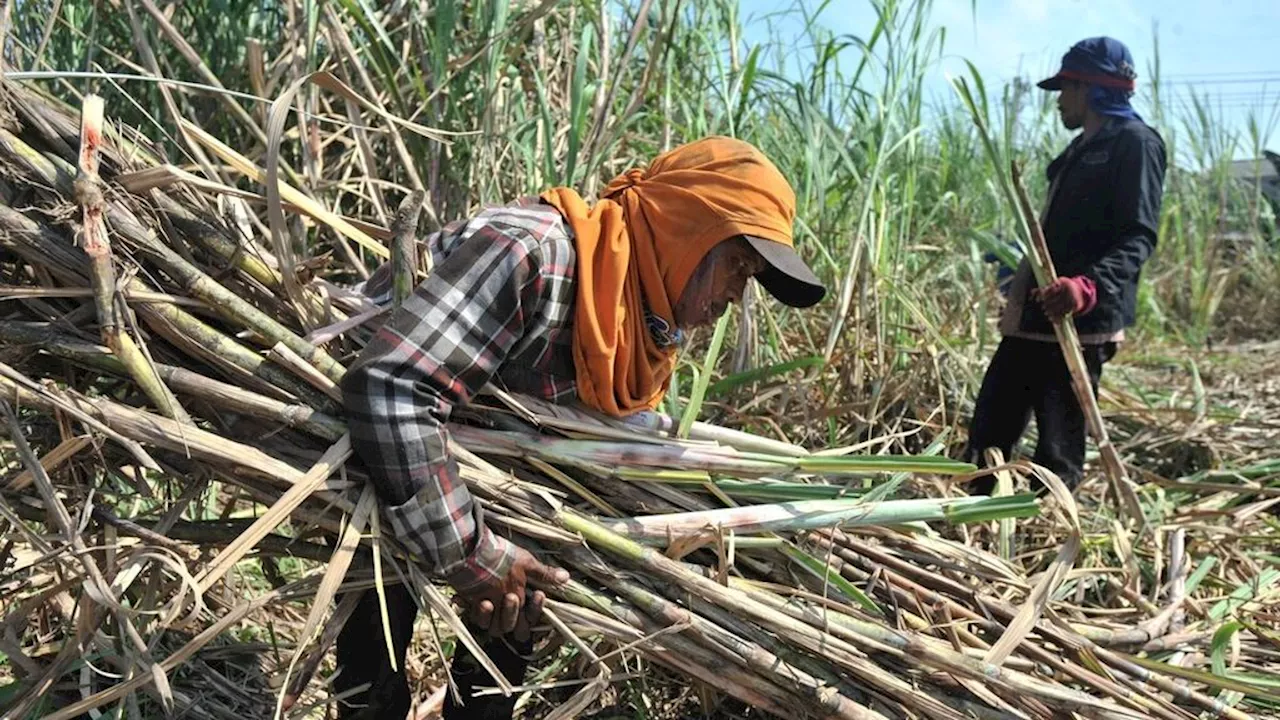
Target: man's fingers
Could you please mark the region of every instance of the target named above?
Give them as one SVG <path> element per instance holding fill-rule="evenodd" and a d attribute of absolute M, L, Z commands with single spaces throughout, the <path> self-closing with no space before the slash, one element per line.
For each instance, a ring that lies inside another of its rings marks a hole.
<path fill-rule="evenodd" d="M 484 630 L 488 630 L 492 624 L 494 611 L 494 606 L 492 602 L 486 599 L 480 602 L 476 607 L 474 620 L 477 626 Z"/>
<path fill-rule="evenodd" d="M 546 597 L 545 593 L 540 590 L 535 590 L 526 606 L 524 614 L 530 625 L 536 624 L 540 618 L 542 612 Z"/>
<path fill-rule="evenodd" d="M 528 641 L 532 634 L 532 628 L 540 619 L 546 598 L 545 593 L 539 590 L 534 590 L 528 593 L 528 598 L 521 612 L 518 613 L 518 620 L 513 633 L 514 638 L 521 642 Z"/>
<path fill-rule="evenodd" d="M 520 597 L 514 593 L 507 593 L 503 600 L 503 611 L 500 617 L 500 629 L 502 633 L 510 633 L 515 629 L 520 612 Z"/>

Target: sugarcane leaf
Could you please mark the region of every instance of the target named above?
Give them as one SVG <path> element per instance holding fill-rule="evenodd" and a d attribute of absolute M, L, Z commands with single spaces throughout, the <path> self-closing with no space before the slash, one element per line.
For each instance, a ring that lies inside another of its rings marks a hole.
<path fill-rule="evenodd" d="M 386 29 L 378 20 L 372 8 L 366 0 L 336 0 L 346 13 L 354 19 L 366 36 L 377 40 L 365 44 L 364 48 L 372 54 L 373 62 L 384 79 L 384 87 L 389 91 L 399 110 L 407 116 L 407 107 L 400 93 L 400 85 L 398 78 L 395 46 Z"/>
<path fill-rule="evenodd" d="M 967 474 L 976 471 L 977 467 L 971 463 L 958 462 L 944 457 L 882 455 L 880 456 L 847 456 L 843 457 L 823 456 L 809 456 L 795 459 L 798 466 L 802 471 L 824 474 L 892 472 L 916 472 L 951 475 Z"/>
<path fill-rule="evenodd" d="M 993 234 L 972 229 L 967 233 L 983 251 L 994 254 L 1002 264 L 1011 269 L 1017 267 L 1022 257 L 1021 249 L 1000 240 Z"/>
<path fill-rule="evenodd" d="M 824 562 L 811 555 L 793 544 L 787 543 L 781 547 L 784 554 L 801 566 L 832 586 L 862 607 L 865 611 L 878 615 L 883 615 L 884 611 L 871 598 Z"/>
<path fill-rule="evenodd" d="M 1238 611 L 1247 604 L 1263 596 L 1280 577 L 1280 570 L 1269 569 L 1263 572 L 1249 581 L 1237 587 L 1228 597 L 1211 607 L 1208 614 L 1211 619 L 1220 620 Z"/>
<path fill-rule="evenodd" d="M 986 662 L 1001 665 L 1031 632 L 1049 605 L 1056 590 L 1065 579 L 1074 563 L 1082 545 L 1082 531 L 1078 508 L 1070 491 L 1056 475 L 1042 467 L 1032 465 L 1032 470 L 1058 503 L 1069 530 L 1055 558 L 1028 595 L 1014 619 L 1007 624 L 1005 631 L 983 657 Z M 1011 498 L 996 498 L 1003 503 Z"/>
<path fill-rule="evenodd" d="M 758 382 L 799 369 L 818 368 L 825 366 L 825 360 L 819 355 L 812 355 L 732 374 L 711 385 L 708 389 L 708 393 L 712 395 L 718 395 L 738 388 L 742 386 Z"/>
<path fill-rule="evenodd" d="M 910 475 L 906 473 L 899 473 L 887 481 L 873 487 L 862 497 L 865 502 L 879 502 L 887 499 L 897 491 Z"/>
<path fill-rule="evenodd" d="M 677 433 L 679 438 L 688 438 L 690 430 L 697 418 L 711 377 L 719 357 L 720 351 L 728 325 L 729 313 L 723 313 L 717 323 L 702 366 L 700 370 L 695 368 L 695 381 L 691 392 L 689 401 L 683 413 Z"/>
<path fill-rule="evenodd" d="M 947 521 L 953 524 L 962 524 L 986 522 L 1003 519 L 1035 517 L 1039 515 L 1039 505 L 1035 495 L 1030 493 L 1009 496 L 985 498 L 979 502 L 971 505 L 955 506 L 948 506 L 943 510 Z"/>
<path fill-rule="evenodd" d="M 306 20 L 306 37 L 307 69 L 309 73 L 316 68 L 316 50 L 318 46 L 316 41 L 319 22 L 321 0 L 303 0 L 303 13 Z"/>
<path fill-rule="evenodd" d="M 759 60 L 762 48 L 760 45 L 755 45 L 751 49 L 736 83 L 736 89 L 738 97 L 737 104 L 733 117 L 733 127 L 739 131 L 749 106 L 749 101 L 756 82 L 759 66 Z"/>
<path fill-rule="evenodd" d="M 1186 585 L 1186 592 L 1188 596 L 1192 595 L 1211 571 L 1218 561 L 1217 556 L 1213 555 L 1206 556 L 1188 578 Z"/>
<path fill-rule="evenodd" d="M 1245 626 L 1236 620 L 1223 625 L 1216 630 L 1212 638 L 1210 651 L 1212 669 L 1214 674 L 1221 676 L 1227 676 L 1226 658 L 1230 648 L 1232 639 Z"/>
<path fill-rule="evenodd" d="M 533 79 L 539 113 L 537 123 L 542 135 L 541 142 L 543 153 L 541 159 L 541 173 L 543 177 L 549 178 L 554 177 L 555 157 L 555 145 L 554 141 L 555 125 L 551 115 L 551 104 L 547 96 L 547 90 L 541 74 L 534 74 Z"/>
<path fill-rule="evenodd" d="M 825 499 L 834 499 L 860 495 L 861 491 L 842 486 L 801 483 L 764 483 L 717 479 L 715 485 L 730 496 L 744 499 L 765 500 L 777 502 Z"/>
<path fill-rule="evenodd" d="M 1140 656 L 1117 653 L 1127 660 L 1146 668 L 1163 674 L 1201 684 L 1220 690 L 1239 692 L 1247 696 L 1274 702 L 1280 702 L 1280 693 L 1272 692 L 1258 683 L 1248 682 L 1230 677 L 1223 677 L 1210 672 L 1183 667 Z"/>
<path fill-rule="evenodd" d="M 1194 409 L 1197 423 L 1204 419 L 1208 411 L 1206 390 L 1199 370 L 1199 366 L 1193 358 L 1188 358 L 1187 362 L 1192 376 L 1194 396 Z"/>
<path fill-rule="evenodd" d="M 594 24 L 584 23 L 579 41 L 575 49 L 577 56 L 570 91 L 570 108 L 568 140 L 568 147 L 565 170 L 562 181 L 566 186 L 574 183 L 579 157 L 579 150 L 586 131 L 587 107 L 593 83 L 588 83 L 587 76 L 588 62 L 594 36 Z"/>

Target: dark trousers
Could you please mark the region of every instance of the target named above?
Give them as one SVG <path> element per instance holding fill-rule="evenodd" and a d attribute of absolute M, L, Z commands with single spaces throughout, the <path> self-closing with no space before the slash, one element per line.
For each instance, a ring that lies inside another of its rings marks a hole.
<path fill-rule="evenodd" d="M 339 634 L 336 651 L 339 674 L 335 680 L 335 690 L 340 693 L 367 683 L 371 688 L 339 702 L 339 720 L 404 720 L 411 707 L 411 695 L 405 670 L 405 659 L 418 609 L 409 591 L 402 584 L 385 587 L 389 623 L 399 671 L 392 672 L 376 590 L 364 591 L 356 609 Z M 451 693 L 447 693 L 443 713 L 444 720 L 510 720 L 517 696 L 504 697 L 500 694 L 472 697 L 474 688 L 494 685 L 493 679 L 459 643 L 452 665 L 453 678 L 465 702 L 462 707 L 456 704 Z M 521 643 L 509 639 L 484 642 L 484 649 L 511 684 L 522 684 L 532 648 L 532 641 Z M 483 637 L 483 632 L 471 629 L 478 640 Z"/>
<path fill-rule="evenodd" d="M 989 365 L 980 390 L 969 429 L 969 439 L 965 460 L 982 466 L 984 462 L 983 454 L 987 448 L 998 448 L 1009 460 L 1032 415 L 1037 419 L 1038 441 L 1033 461 L 1057 474 L 1069 488 L 1074 489 L 1081 480 L 1085 456 L 1086 424 L 1084 414 L 1074 393 L 1069 371 L 1058 343 L 1012 337 L 1003 339 Z M 1095 398 L 1104 364 L 1116 354 L 1116 343 L 1081 346 Z M 995 477 L 987 476 L 971 482 L 970 493 L 989 494 L 994 490 Z"/>

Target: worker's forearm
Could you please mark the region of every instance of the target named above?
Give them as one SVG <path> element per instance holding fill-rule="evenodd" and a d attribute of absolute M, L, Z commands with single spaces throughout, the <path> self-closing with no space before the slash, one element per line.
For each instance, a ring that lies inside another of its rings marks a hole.
<path fill-rule="evenodd" d="M 392 532 L 410 551 L 422 557 L 444 575 L 462 570 L 480 545 L 480 526 L 473 500 L 465 484 L 459 479 L 455 460 L 448 451 L 448 437 L 442 421 L 449 416 L 449 404 L 426 388 L 413 386 L 415 381 L 379 358 L 349 371 L 342 381 L 354 451 L 359 455 L 383 503 Z"/>
<path fill-rule="evenodd" d="M 453 408 L 464 405 L 490 380 L 525 333 L 524 318 L 536 315 L 540 276 L 524 235 L 481 226 L 470 239 L 454 250 L 379 329 L 342 381 L 352 442 L 384 504 L 384 511 L 392 531 L 407 549 L 427 561 L 459 590 L 504 572 L 514 552 L 510 545 L 485 530 L 477 505 L 459 475 L 449 448 L 446 426 Z"/>

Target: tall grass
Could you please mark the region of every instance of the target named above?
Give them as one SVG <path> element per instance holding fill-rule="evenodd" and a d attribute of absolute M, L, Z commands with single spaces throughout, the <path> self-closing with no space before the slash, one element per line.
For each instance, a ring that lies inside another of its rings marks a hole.
<path fill-rule="evenodd" d="M 281 159 L 315 198 L 347 215 L 385 224 L 398 198 L 411 189 L 427 189 L 429 223 L 460 217 L 477 207 L 566 182 L 593 192 L 616 173 L 682 141 L 713 133 L 737 136 L 761 146 L 793 181 L 799 202 L 798 246 L 833 291 L 817 311 L 795 312 L 758 296 L 747 325 L 736 316 L 714 381 L 705 397 L 710 404 L 731 397 L 771 408 L 753 421 L 832 444 L 898 432 L 897 449 L 917 451 L 928 441 L 911 433 L 926 421 L 935 431 L 958 424 L 993 340 L 996 293 L 982 253 L 1008 235 L 1014 215 L 998 193 L 999 169 L 989 164 L 965 112 L 951 98 L 931 101 L 924 88 L 945 47 L 945 30 L 932 24 L 932 0 L 871 0 L 876 22 L 856 34 L 833 34 L 819 20 L 828 3 L 799 4 L 770 16 L 773 30 L 751 44 L 735 0 L 467 1 L 367 3 L 360 0 L 192 0 L 159 8 L 149 0 L 124 0 L 121 9 L 88 0 L 29 0 L 15 4 L 5 54 L 10 70 L 100 71 L 164 77 L 237 90 L 271 100 L 308 71 L 329 70 L 385 111 L 452 134 L 446 142 L 355 121 L 336 135 L 312 115 L 291 115 Z M 1160 246 L 1145 278 L 1139 335 L 1200 343 L 1222 335 L 1219 314 L 1239 292 L 1274 295 L 1280 262 L 1268 239 L 1275 228 L 1257 189 L 1231 180 L 1226 167 L 1241 142 L 1257 145 L 1275 123 L 1275 113 L 1259 115 L 1249 138 L 1231 134 L 1208 105 L 1166 106 L 1157 57 L 1152 60 L 1151 119 L 1168 139 L 1172 159 Z M 41 83 L 68 98 L 91 88 L 108 96 L 109 116 L 160 140 L 172 160 L 222 172 L 180 137 L 176 116 L 187 116 L 261 165 L 267 104 L 139 81 L 75 78 Z M 1048 96 L 1019 80 L 1005 88 L 985 88 L 1002 155 L 1038 170 L 1066 141 Z M 313 88 L 298 95 L 297 109 L 345 122 L 374 117 Z M 679 416 L 705 356 L 699 348 L 681 366 L 667 410 Z M 294 228 L 292 236 L 299 259 L 343 247 L 324 230 Z M 808 381 L 781 389 L 768 384 L 779 376 Z M 1039 172 L 1031 172 L 1032 194 L 1044 190 Z"/>
<path fill-rule="evenodd" d="M 1235 178 L 1230 163 L 1239 155 L 1262 159 L 1265 139 L 1273 135 L 1280 120 L 1280 103 L 1260 104 L 1248 113 L 1244 130 L 1232 129 L 1209 97 L 1192 91 L 1186 99 L 1171 106 L 1170 95 L 1161 76 L 1158 38 L 1149 73 L 1153 78 L 1146 100 L 1175 160 L 1168 174 L 1166 204 L 1161 226 L 1161 247 L 1153 267 L 1154 282 L 1143 295 L 1145 324 L 1190 343 L 1201 344 L 1225 334 L 1219 324 L 1227 324 L 1238 330 L 1275 332 L 1273 287 L 1280 278 L 1280 254 L 1276 245 L 1277 217 L 1262 193 L 1260 184 Z M 1234 306 L 1222 318 L 1224 300 Z M 1234 315 L 1245 311 L 1246 319 Z"/>

